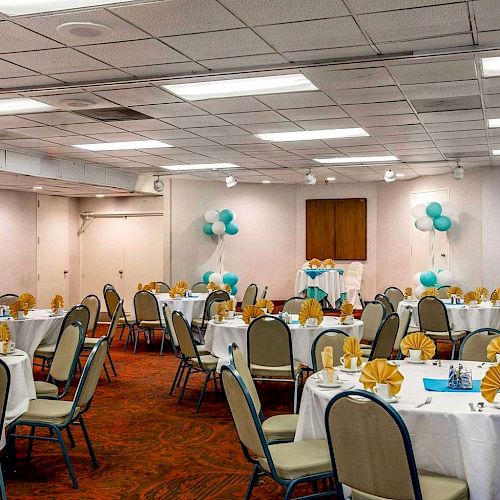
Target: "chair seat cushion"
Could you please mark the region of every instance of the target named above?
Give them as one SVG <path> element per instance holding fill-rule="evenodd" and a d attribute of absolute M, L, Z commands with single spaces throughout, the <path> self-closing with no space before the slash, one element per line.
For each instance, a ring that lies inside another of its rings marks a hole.
<path fill-rule="evenodd" d="M 159 320 L 145 320 L 140 322 L 140 327 L 143 328 L 162 328 L 161 323 Z"/>
<path fill-rule="evenodd" d="M 258 377 L 271 377 L 269 376 L 291 378 L 291 369 L 290 365 L 278 366 L 266 366 L 254 364 L 251 364 L 250 369 L 252 375 Z M 301 368 L 301 363 L 294 360 L 294 374 L 296 375 L 300 372 Z"/>
<path fill-rule="evenodd" d="M 298 418 L 298 414 L 285 414 L 281 415 L 277 415 L 267 418 L 261 425 L 267 440 L 271 442 L 276 441 L 285 441 L 290 442 L 294 440 Z"/>
<path fill-rule="evenodd" d="M 454 478 L 430 473 L 420 470 L 418 474 L 423 500 L 468 500 L 469 496 L 467 483 L 461 480 Z M 382 497 L 371 495 L 353 490 L 352 500 L 382 500 Z"/>
<path fill-rule="evenodd" d="M 101 337 L 86 337 L 84 341 L 83 348 L 86 349 L 91 349 L 99 342 L 100 338 Z"/>
<path fill-rule="evenodd" d="M 48 345 L 40 345 L 35 351 L 34 356 L 37 357 L 46 357 L 51 358 L 53 357 L 55 352 L 56 346 L 55 344 L 51 345 L 46 344 Z"/>
<path fill-rule="evenodd" d="M 58 387 L 54 384 L 42 381 L 35 381 L 35 388 L 37 397 L 44 397 L 48 396 L 53 397 L 57 397 L 58 393 Z"/>
<path fill-rule="evenodd" d="M 271 454 L 276 470 L 280 478 L 290 480 L 304 476 L 332 471 L 332 468 L 328 444 L 326 440 L 305 440 L 296 442 L 273 444 L 268 447 Z M 270 469 L 266 459 L 260 458 L 259 462 L 263 469 L 270 473 Z"/>
<path fill-rule="evenodd" d="M 197 344 L 197 348 L 198 352 L 200 355 L 211 354 L 211 352 L 206 348 L 205 344 Z"/>
<path fill-rule="evenodd" d="M 449 335 L 448 332 L 434 332 L 428 331 L 424 333 L 429 336 L 431 339 L 438 340 L 444 340 L 449 339 Z M 453 330 L 452 329 L 451 334 L 452 339 L 456 340 L 462 338 L 463 338 L 467 335 L 466 331 L 457 330 Z"/>
<path fill-rule="evenodd" d="M 128 321 L 128 324 L 132 324 L 135 323 L 136 319 L 135 316 L 127 314 L 125 318 L 124 317 L 120 317 L 118 320 L 118 325 L 120 325 L 120 326 L 127 323 Z"/>
<path fill-rule="evenodd" d="M 28 410 L 20 416 L 16 423 L 20 424 L 27 422 L 45 422 L 58 424 L 62 424 L 66 420 L 70 413 L 73 403 L 72 401 L 53 400 L 45 399 L 35 399 L 30 401 Z M 75 412 L 75 416 L 79 413 L 78 407 Z"/>
<path fill-rule="evenodd" d="M 218 362 L 218 358 L 210 354 L 205 354 L 207 355 L 200 355 L 201 366 L 197 358 L 191 358 L 192 365 L 198 368 L 207 369 L 215 369 L 217 366 Z"/>
<path fill-rule="evenodd" d="M 201 327 L 203 324 L 203 318 L 193 318 L 192 321 L 192 325 L 197 327 Z"/>

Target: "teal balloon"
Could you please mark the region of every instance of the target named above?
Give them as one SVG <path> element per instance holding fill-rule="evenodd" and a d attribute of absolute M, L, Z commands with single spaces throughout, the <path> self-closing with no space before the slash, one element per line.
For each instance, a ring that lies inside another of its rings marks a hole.
<path fill-rule="evenodd" d="M 204 273 L 202 279 L 204 283 L 208 284 L 209 282 L 210 275 L 213 274 L 213 271 L 208 271 Z"/>
<path fill-rule="evenodd" d="M 223 209 L 219 214 L 219 220 L 223 222 L 227 225 L 228 224 L 234 219 L 235 215 L 234 211 L 230 209 Z"/>
<path fill-rule="evenodd" d="M 444 232 L 449 230 L 452 226 L 452 222 L 449 217 L 445 216 L 441 216 L 434 219 L 433 223 L 434 227 L 436 230 Z"/>
<path fill-rule="evenodd" d="M 426 208 L 426 213 L 430 218 L 435 219 L 441 216 L 442 210 L 442 205 L 436 202 L 431 202 Z"/>
<path fill-rule="evenodd" d="M 226 225 L 226 234 L 230 235 L 234 235 L 238 233 L 239 232 L 239 228 L 237 224 L 236 223 L 231 221 L 227 224 Z"/>
<path fill-rule="evenodd" d="M 427 287 L 431 287 L 437 284 L 437 277 L 435 273 L 431 271 L 426 271 L 421 274 L 420 279 L 421 284 Z"/>
<path fill-rule="evenodd" d="M 228 272 L 223 275 L 223 283 L 225 284 L 229 284 L 232 288 L 238 281 L 238 277 L 235 273 L 231 272 Z"/>
<path fill-rule="evenodd" d="M 231 289 L 231 295 L 233 295 L 233 296 L 237 294 L 238 290 L 236 286 L 232 286 Z"/>
<path fill-rule="evenodd" d="M 212 228 L 212 224 L 210 223 L 205 223 L 203 227 L 203 231 L 206 235 L 210 235 L 209 236 L 214 234 Z"/>

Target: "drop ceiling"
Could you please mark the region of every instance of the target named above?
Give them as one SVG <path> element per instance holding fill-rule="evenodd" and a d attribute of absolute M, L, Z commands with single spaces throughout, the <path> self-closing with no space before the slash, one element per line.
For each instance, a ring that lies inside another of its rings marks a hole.
<path fill-rule="evenodd" d="M 320 180 L 336 176 L 336 182 L 361 182 L 382 180 L 386 165 L 341 167 L 322 166 L 312 160 L 319 157 L 395 155 L 402 161 L 395 169 L 406 178 L 450 172 L 458 158 L 465 168 L 500 165 L 500 158 L 491 156 L 491 149 L 500 149 L 500 129 L 488 129 L 487 118 L 500 118 L 500 78 L 482 78 L 480 58 L 500 55 L 500 3 L 495 0 L 314 0 L 164 0 L 126 3 L 57 13 L 16 17 L 0 16 L 0 98 L 30 97 L 55 107 L 53 112 L 0 116 L 0 148 L 111 167 L 134 174 L 170 174 L 160 166 L 199 163 L 233 163 L 242 167 L 233 173 L 239 181 L 301 183 L 305 172 L 312 169 Z M 317 87 L 318 91 L 223 98 L 188 102 L 165 90 L 163 85 L 213 79 L 273 75 L 300 71 Z M 255 134 L 353 127 L 363 127 L 371 136 L 345 139 L 271 143 L 257 138 Z M 156 139 L 174 147 L 143 150 L 93 152 L 76 149 L 71 145 L 139 140 Z M 56 27 L 68 22 L 93 22 L 112 28 L 107 40 L 65 38 Z M 185 179 L 224 180 L 225 171 L 178 174 Z"/>

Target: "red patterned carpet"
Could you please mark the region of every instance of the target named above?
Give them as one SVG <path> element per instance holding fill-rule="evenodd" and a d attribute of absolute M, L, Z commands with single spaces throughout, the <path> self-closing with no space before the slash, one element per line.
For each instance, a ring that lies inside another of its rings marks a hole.
<path fill-rule="evenodd" d="M 168 397 L 168 391 L 178 362 L 170 351 L 159 357 L 159 345 L 147 346 L 142 341 L 136 356 L 130 350 L 123 352 L 123 342 L 117 340 L 111 351 L 119 374 L 109 385 L 103 376 L 99 385 L 91 408 L 86 416 L 87 425 L 99 462 L 99 469 L 93 470 L 80 429 L 73 430 L 77 446 L 69 451 L 80 485 L 80 490 L 73 491 L 61 453 L 56 443 L 35 442 L 32 461 L 27 465 L 20 464 L 16 473 L 6 477 L 7 494 L 10 499 L 30 498 L 107 499 L 141 498 L 146 499 L 243 499 L 251 467 L 243 458 L 226 402 L 221 394 L 216 395 L 211 384 L 199 414 L 194 413 L 203 375 L 192 376 L 182 404 L 178 405 L 175 397 Z M 291 411 L 292 385 L 279 386 L 268 384 L 260 391 L 264 407 L 268 414 Z M 282 490 L 269 480 L 265 478 L 255 489 L 252 499 L 282 499 Z M 18 444 L 18 459 L 23 456 L 25 444 Z"/>

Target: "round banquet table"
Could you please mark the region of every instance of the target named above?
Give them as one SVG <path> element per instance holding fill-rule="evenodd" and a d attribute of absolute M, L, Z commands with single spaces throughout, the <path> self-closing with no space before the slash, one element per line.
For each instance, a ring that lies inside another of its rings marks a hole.
<path fill-rule="evenodd" d="M 491 302 L 487 301 L 482 303 L 476 308 L 469 307 L 463 304 L 457 305 L 452 305 L 449 299 L 443 300 L 447 310 L 450 323 L 454 330 L 464 330 L 470 332 L 480 328 L 490 327 L 500 329 L 500 307 L 493 307 Z M 412 311 L 412 326 L 419 327 L 418 306 L 418 301 L 410 301 L 404 300 L 399 303 L 398 308 L 398 314 L 400 314 L 405 306 L 411 307 Z"/>
<path fill-rule="evenodd" d="M 36 394 L 32 369 L 31 359 L 26 353 L 16 348 L 13 355 L 1 356 L 0 359 L 5 362 L 9 369 L 11 377 L 11 383 L 7 403 L 4 425 L 5 427 L 23 413 L 28 410 L 30 399 L 36 399 Z M 5 443 L 5 429 L 4 427 L 0 440 L 0 449 L 4 447 Z"/>
<path fill-rule="evenodd" d="M 1 317 L 0 322 L 7 321 L 11 335 L 16 347 L 27 353 L 32 360 L 34 353 L 40 344 L 54 345 L 56 344 L 65 315 L 52 316 L 52 311 L 48 309 L 38 309 L 30 311 L 25 319 L 19 320 Z"/>
<path fill-rule="evenodd" d="M 401 386 L 400 399 L 393 406 L 400 414 L 409 430 L 417 467 L 424 470 L 454 477 L 467 481 L 471 500 L 500 499 L 500 476 L 497 471 L 500 460 L 500 410 L 486 402 L 483 412 L 471 411 L 469 401 L 475 404 L 484 400 L 479 392 L 465 392 L 459 393 L 426 391 L 423 384 L 423 377 L 442 379 L 447 379 L 450 361 L 442 361 L 442 367 L 434 366 L 431 361 L 418 365 L 410 364 L 405 361 L 398 361 L 399 369 L 405 378 Z M 317 384 L 316 374 L 309 378 L 304 386 L 295 441 L 326 438 L 324 416 L 327 404 L 334 395 L 353 386 L 355 390 L 363 388 L 359 381 L 359 374 L 338 373 L 343 381 L 340 389 L 321 389 Z M 463 366 L 471 368 L 474 380 L 481 380 L 490 364 L 481 369 L 477 362 L 464 362 Z M 417 409 L 416 405 L 425 401 L 428 396 L 432 397 L 431 403 Z"/>
<path fill-rule="evenodd" d="M 199 318 L 203 317 L 205 301 L 208 295 L 205 293 L 195 294 L 191 297 L 171 298 L 168 293 L 156 294 L 161 313 L 162 306 L 166 303 L 172 311 L 180 311 L 184 316 L 189 324 L 192 322 L 193 318 Z"/>
<path fill-rule="evenodd" d="M 320 301 L 324 296 L 317 296 L 318 294 L 322 295 L 321 291 L 326 294 L 328 301 L 335 306 L 336 301 L 340 299 L 341 293 L 346 292 L 343 271 L 334 269 L 301 269 L 297 271 L 295 286 L 295 295 L 300 295 L 305 292 L 307 296 L 313 296 Z"/>
<path fill-rule="evenodd" d="M 219 358 L 217 370 L 220 371 L 221 367 L 228 363 L 228 345 L 232 343 L 236 343 L 246 356 L 247 340 L 247 331 L 248 327 L 239 316 L 232 319 L 227 319 L 222 323 L 216 324 L 211 320 L 208 324 L 204 339 L 206 348 L 214 355 Z M 339 325 L 339 317 L 325 316 L 321 325 L 316 327 L 303 327 L 297 322 L 288 325 L 291 331 L 292 345 L 294 359 L 312 368 L 311 351 L 312 343 L 317 336 L 326 329 L 334 328 L 343 331 L 348 335 L 361 339 L 363 331 L 363 322 L 355 319 L 353 325 Z"/>

